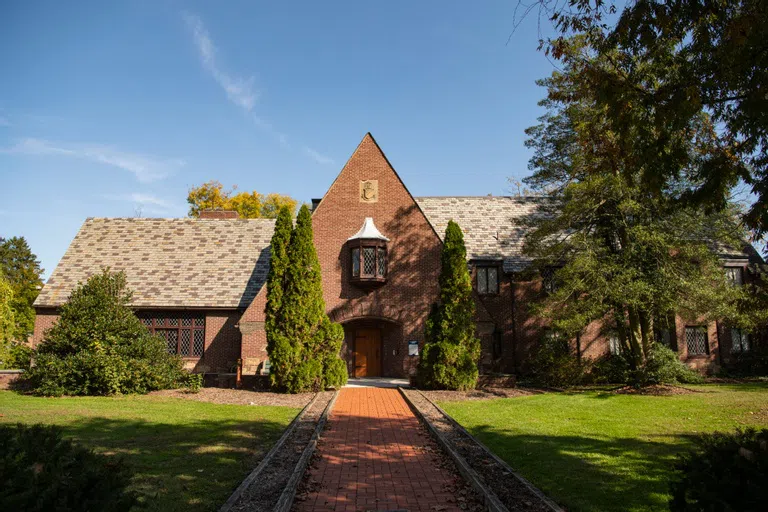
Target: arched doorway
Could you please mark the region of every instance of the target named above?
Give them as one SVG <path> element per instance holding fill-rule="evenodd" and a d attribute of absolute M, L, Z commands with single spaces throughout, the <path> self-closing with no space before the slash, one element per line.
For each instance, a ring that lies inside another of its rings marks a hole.
<path fill-rule="evenodd" d="M 345 333 L 345 341 L 342 353 L 347 363 L 349 376 L 353 378 L 378 377 L 402 377 L 404 373 L 403 362 L 406 351 L 400 324 L 388 320 L 373 318 L 361 318 L 348 321 L 343 324 Z"/>

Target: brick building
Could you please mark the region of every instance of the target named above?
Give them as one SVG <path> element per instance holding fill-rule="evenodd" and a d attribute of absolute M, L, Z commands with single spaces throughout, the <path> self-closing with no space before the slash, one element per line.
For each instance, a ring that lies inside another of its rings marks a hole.
<path fill-rule="evenodd" d="M 481 372 L 523 372 L 539 340 L 547 333 L 546 324 L 529 314 L 529 305 L 546 293 L 547 280 L 524 272 L 530 263 L 521 253 L 524 231 L 520 219 L 535 214 L 544 197 L 413 197 L 370 134 L 366 135 L 321 200 L 313 200 L 314 241 L 320 259 L 326 308 L 331 319 L 344 325 L 346 337 L 342 352 L 351 376 L 407 376 L 413 372 L 418 358 L 413 351 L 423 343 L 425 319 L 438 296 L 441 238 L 450 219 L 458 222 L 464 232 L 475 297 L 477 330 L 482 342 Z M 191 370 L 213 373 L 232 373 L 241 359 L 244 375 L 264 373 L 267 356 L 264 316 L 270 240 L 275 221 L 264 219 L 240 219 L 232 212 L 208 211 L 198 219 L 87 218 L 36 301 L 35 343 L 40 341 L 76 284 L 104 267 L 125 271 L 134 294 L 132 304 L 147 327 L 166 338 L 169 349 L 182 355 Z M 674 331 L 658 333 L 690 365 L 707 371 L 727 362 L 732 351 L 748 344 L 746 336 L 723 325 L 687 323 L 677 318 Z M 609 327 L 595 321 L 572 345 L 578 356 L 595 358 L 616 348 Z M 725 269 L 737 284 L 749 278 L 748 265 L 762 260 L 754 251 L 723 253 Z"/>

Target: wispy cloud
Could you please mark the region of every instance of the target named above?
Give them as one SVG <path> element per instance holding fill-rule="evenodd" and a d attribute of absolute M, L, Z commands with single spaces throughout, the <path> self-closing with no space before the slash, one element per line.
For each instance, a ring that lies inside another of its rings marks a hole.
<path fill-rule="evenodd" d="M 150 194 L 138 192 L 133 193 L 115 194 L 102 194 L 102 198 L 112 201 L 127 202 L 132 203 L 141 214 L 147 213 L 157 215 L 179 215 L 184 211 L 184 207 L 172 201 Z"/>
<path fill-rule="evenodd" d="M 57 155 L 88 160 L 112 166 L 133 173 L 139 182 L 148 183 L 164 179 L 185 165 L 185 161 L 178 159 L 164 159 L 157 157 L 121 151 L 109 146 L 97 145 L 78 145 L 62 144 L 35 138 L 20 139 L 14 146 L 0 149 L 0 153 L 10 153 L 32 155 Z"/>
<path fill-rule="evenodd" d="M 254 77 L 244 78 L 233 76 L 222 70 L 216 60 L 216 48 L 210 36 L 201 19 L 197 16 L 188 12 L 183 12 L 182 15 L 187 26 L 192 33 L 197 46 L 200 58 L 204 67 L 224 90 L 231 101 L 248 112 L 252 111 L 258 97 L 258 91 L 254 90 Z"/>
<path fill-rule="evenodd" d="M 316 161 L 317 163 L 325 165 L 334 163 L 333 159 L 318 152 L 310 148 L 305 146 L 303 149 L 305 153 L 309 155 L 312 159 Z"/>

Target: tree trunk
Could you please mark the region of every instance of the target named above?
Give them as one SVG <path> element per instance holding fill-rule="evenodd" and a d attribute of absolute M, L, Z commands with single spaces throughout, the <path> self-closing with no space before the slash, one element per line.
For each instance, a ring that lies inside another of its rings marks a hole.
<path fill-rule="evenodd" d="M 634 369 L 640 367 L 644 361 L 644 353 L 642 343 L 642 328 L 640 319 L 640 315 L 636 308 L 630 306 L 627 308 L 628 312 L 629 330 L 628 334 L 630 349 L 629 357 Z"/>

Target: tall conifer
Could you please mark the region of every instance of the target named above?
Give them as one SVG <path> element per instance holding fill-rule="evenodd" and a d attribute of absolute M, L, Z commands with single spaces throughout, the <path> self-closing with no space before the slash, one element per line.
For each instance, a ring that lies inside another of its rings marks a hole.
<path fill-rule="evenodd" d="M 276 220 L 275 227 L 270 246 L 270 265 L 266 283 L 267 287 L 267 292 L 265 312 L 265 328 L 267 335 L 267 351 L 272 359 L 272 348 L 275 331 L 277 324 L 277 318 L 283 300 L 285 275 L 288 267 L 288 256 L 287 252 L 293 228 L 291 210 L 285 206 L 280 209 Z"/>
<path fill-rule="evenodd" d="M 272 365 L 272 382 L 277 388 L 290 392 L 299 392 L 319 389 L 326 386 L 340 386 L 346 381 L 346 371 L 340 372 L 343 364 L 338 355 L 343 337 L 343 330 L 340 325 L 330 322 L 325 312 L 325 305 L 322 294 L 322 285 L 320 265 L 314 245 L 310 210 L 304 205 L 301 209 L 287 249 L 288 263 L 285 274 L 282 304 L 277 314 L 272 351 L 276 359 Z"/>
<path fill-rule="evenodd" d="M 471 281 L 466 262 L 466 251 L 462 231 L 457 223 L 450 221 L 447 227 L 441 254 L 440 293 L 439 303 L 433 309 L 427 322 L 424 346 L 418 369 L 418 380 L 421 386 L 430 388 L 451 389 L 471 389 L 475 387 L 478 375 L 477 363 L 480 353 L 480 344 L 473 319 L 474 313 L 474 304 Z"/>

